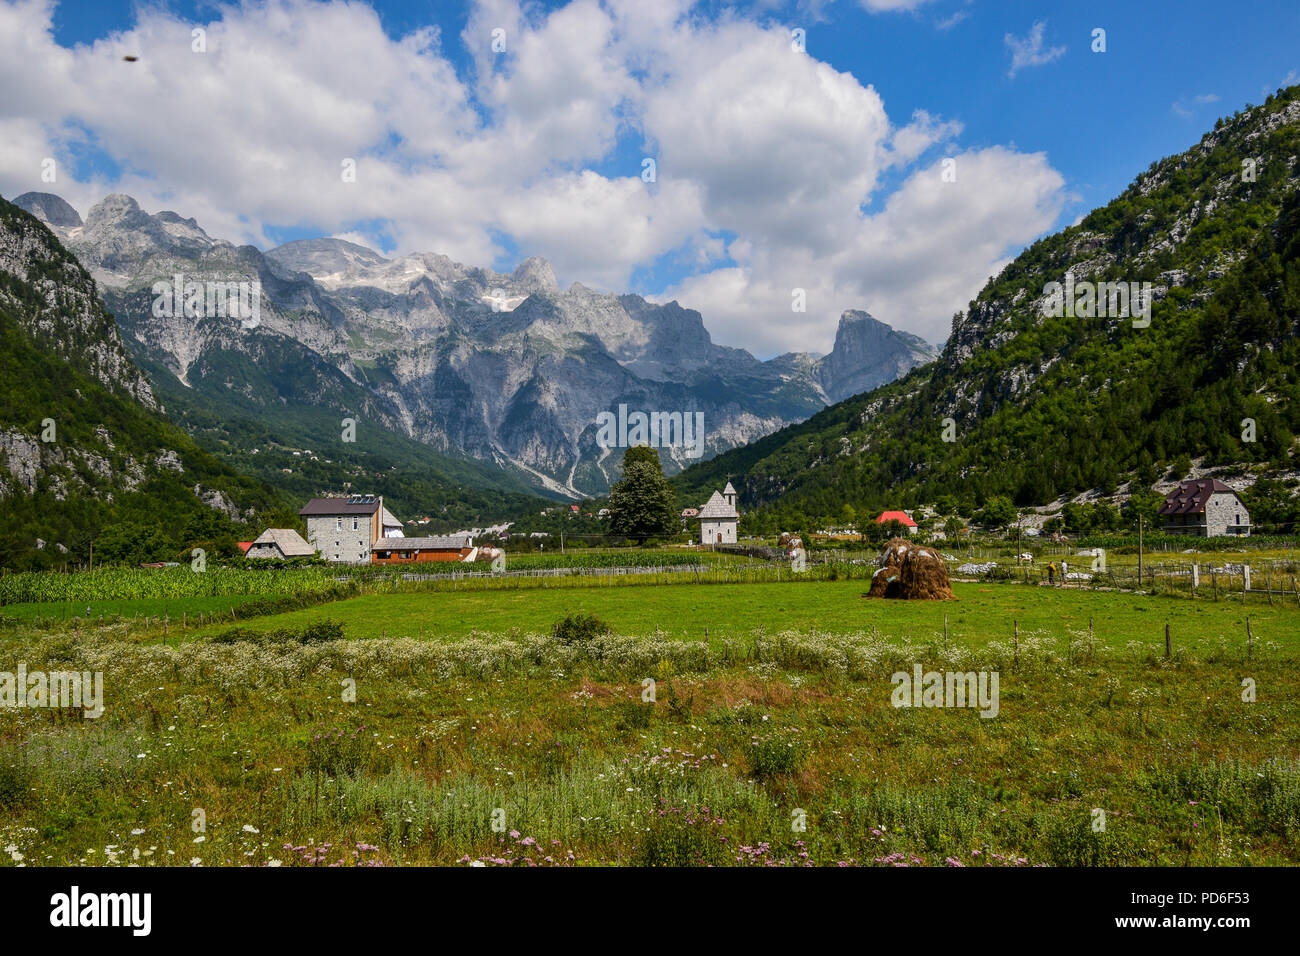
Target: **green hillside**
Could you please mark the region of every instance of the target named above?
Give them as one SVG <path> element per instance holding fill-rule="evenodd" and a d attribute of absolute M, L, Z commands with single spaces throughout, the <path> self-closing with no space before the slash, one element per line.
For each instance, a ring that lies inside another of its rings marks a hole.
<path fill-rule="evenodd" d="M 266 484 L 241 474 L 200 449 L 183 431 L 161 416 L 138 371 L 129 363 L 112 319 L 96 300 L 93 281 L 39 220 L 0 199 L 0 246 L 8 266 L 0 271 L 0 567 L 54 567 L 88 560 L 93 542 L 96 558 L 179 558 L 189 546 L 233 541 L 245 531 L 240 518 L 279 506 L 281 497 Z"/>
<path fill-rule="evenodd" d="M 886 386 L 839 403 L 805 422 L 686 470 L 674 480 L 686 501 L 698 500 L 730 478 L 758 521 L 750 527 L 837 519 L 848 506 L 858 513 L 933 503 L 969 514 L 994 496 L 1006 496 L 1023 507 L 1095 490 L 1107 495 L 1126 490 L 1147 501 L 1153 483 L 1186 477 L 1194 465 L 1256 482 L 1245 495 L 1260 530 L 1292 530 L 1297 517 L 1294 437 L 1300 429 L 1300 262 L 1300 167 L 1300 87 L 1291 87 L 1253 108 L 1221 121 L 1192 150 L 1153 164 L 1123 195 L 1064 231 L 1036 242 L 990 281 L 955 323 L 941 358 Z M 1148 327 L 1130 317 L 1046 317 L 1043 307 L 1046 283 L 1061 282 L 1069 269 L 1077 281 L 1151 282 L 1155 297 Z"/>

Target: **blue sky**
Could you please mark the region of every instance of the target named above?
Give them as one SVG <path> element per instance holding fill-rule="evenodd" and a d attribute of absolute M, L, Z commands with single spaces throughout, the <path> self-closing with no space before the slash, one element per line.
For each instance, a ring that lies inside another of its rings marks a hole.
<path fill-rule="evenodd" d="M 64 161 L 73 184 L 57 190 L 82 211 L 110 188 L 132 192 L 150 212 L 167 204 L 224 238 L 266 246 L 302 236 L 345 235 L 392 254 L 431 250 L 507 270 L 528 254 L 551 258 L 561 281 L 673 298 L 701 310 L 716 339 L 767 355 L 793 346 L 828 349 L 839 310 L 859 307 L 935 341 L 985 277 L 1025 245 L 1112 198 L 1153 161 L 1191 146 L 1215 121 L 1300 78 L 1300 3 L 1264 0 L 1247 9 L 1211 2 L 996 3 L 979 0 L 871 0 L 802 4 L 683 4 L 662 24 L 621 4 L 375 2 L 380 38 L 366 33 L 364 11 L 293 0 L 272 2 L 288 26 L 266 27 L 264 4 L 62 2 L 50 11 L 32 0 L 0 0 L 0 12 L 52 30 L 51 65 L 63 58 L 107 71 L 107 52 L 137 48 L 150 66 L 184 40 L 188 24 L 208 25 L 224 63 L 242 47 L 283 47 L 284 104 L 300 89 L 325 119 L 280 125 L 312 150 L 276 158 L 276 124 L 226 146 L 267 155 L 261 167 L 231 157 L 230 181 L 169 152 L 141 119 L 86 105 L 95 95 L 63 77 L 68 92 L 25 115 L 11 104 L 0 109 L 0 122 Z M 260 169 L 291 170 L 335 147 L 349 95 L 356 97 L 357 154 L 385 164 L 383 182 L 331 205 L 317 183 L 295 200 L 289 184 L 259 186 Z M 192 58 L 138 86 L 127 76 L 122 97 L 140 96 L 139 115 L 176 101 L 179 126 L 232 109 L 210 90 L 196 100 L 199 75 Z M 357 60 L 384 66 L 370 91 L 364 69 L 331 87 L 309 56 L 341 63 L 355 34 Z M 764 79 L 783 64 L 765 42 L 805 29 L 807 63 L 776 84 Z M 927 184 L 943 156 L 958 156 L 962 196 L 945 212 Z M 39 187 L 22 161 L 0 162 L 0 192 Z M 817 314 L 790 330 L 788 289 L 807 286 Z M 505 57 L 486 51 L 485 31 L 508 23 L 511 45 Z M 400 47 L 404 37 L 432 25 L 437 43 L 422 52 Z M 633 191 L 645 155 L 660 162 L 660 181 Z M 327 39 L 298 40 L 311 21 L 328 21 Z M 430 74 L 404 89 L 403 58 Z M 917 148 L 901 151 L 895 133 L 916 130 Z M 373 100 L 386 103 L 377 124 L 363 114 Z M 231 85 L 247 67 L 237 67 L 209 83 Z M 1105 29 L 1105 53 L 1092 52 L 1095 28 Z M 512 149 L 521 155 L 514 165 L 498 160 Z M 857 182 L 854 152 L 868 172 Z M 764 149 L 772 163 L 751 162 Z"/>

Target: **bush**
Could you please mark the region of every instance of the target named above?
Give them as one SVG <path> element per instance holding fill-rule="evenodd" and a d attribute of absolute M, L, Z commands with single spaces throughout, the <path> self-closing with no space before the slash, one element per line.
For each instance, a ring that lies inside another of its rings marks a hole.
<path fill-rule="evenodd" d="M 597 637 L 612 633 L 612 627 L 594 616 L 581 614 L 566 616 L 555 624 L 552 634 L 555 641 L 564 644 L 586 643 Z"/>
<path fill-rule="evenodd" d="M 13 808 L 25 803 L 29 797 L 34 780 L 34 775 L 30 768 L 13 760 L 9 755 L 0 759 L 0 808 Z"/>
<path fill-rule="evenodd" d="M 757 778 L 771 778 L 778 775 L 797 773 L 803 767 L 807 754 L 806 748 L 795 738 L 783 735 L 777 735 L 769 737 L 754 739 L 750 750 L 751 771 Z"/>
<path fill-rule="evenodd" d="M 301 644 L 314 644 L 342 640 L 344 636 L 342 623 L 331 620 L 323 620 L 307 626 L 302 630 L 297 639 Z"/>
<path fill-rule="evenodd" d="M 301 629 L 281 628 L 263 632 L 244 627 L 234 627 L 208 639 L 210 643 L 221 644 L 232 644 L 240 642 L 263 644 L 286 643 L 313 644 L 342 640 L 344 636 L 342 623 L 330 620 L 323 620 L 306 626 Z"/>

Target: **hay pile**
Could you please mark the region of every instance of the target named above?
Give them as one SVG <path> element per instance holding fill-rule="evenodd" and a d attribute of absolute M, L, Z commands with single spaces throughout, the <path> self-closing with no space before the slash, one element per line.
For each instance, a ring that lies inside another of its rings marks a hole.
<path fill-rule="evenodd" d="M 902 561 L 906 553 L 911 550 L 912 545 L 904 539 L 895 537 L 884 544 L 879 560 L 881 566 L 873 575 L 868 597 L 893 598 L 900 597 L 899 584 Z"/>
<path fill-rule="evenodd" d="M 885 543 L 880 558 L 880 567 L 873 576 L 868 596 L 887 598 L 933 600 L 953 599 L 947 568 L 940 554 L 931 548 L 916 545 L 902 538 L 896 537 Z"/>

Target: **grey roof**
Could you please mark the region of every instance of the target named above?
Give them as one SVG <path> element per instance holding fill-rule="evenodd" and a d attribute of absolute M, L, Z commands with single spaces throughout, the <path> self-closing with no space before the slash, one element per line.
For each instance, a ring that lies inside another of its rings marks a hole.
<path fill-rule="evenodd" d="M 312 498 L 298 513 L 303 516 L 369 515 L 373 515 L 382 505 L 379 497 L 368 495 L 359 495 L 346 498 Z"/>
<path fill-rule="evenodd" d="M 460 550 L 472 548 L 471 538 L 467 536 L 433 536 L 431 537 L 387 537 L 378 539 L 373 545 L 372 550 L 382 551 L 389 550 Z"/>
<path fill-rule="evenodd" d="M 396 518 L 385 506 L 382 510 L 381 519 L 381 524 L 385 527 L 395 526 L 400 528 L 404 523 Z"/>
<path fill-rule="evenodd" d="M 735 496 L 737 493 L 730 481 L 728 481 L 722 493 L 725 496 Z"/>
<path fill-rule="evenodd" d="M 315 549 L 293 529 L 279 529 L 273 528 L 265 531 L 249 545 L 251 549 L 260 545 L 275 545 L 286 557 L 309 556 L 315 554 Z"/>
<path fill-rule="evenodd" d="M 737 519 L 738 515 L 736 511 L 723 497 L 721 493 L 715 491 L 709 500 L 700 510 L 698 517 L 702 519 Z"/>

